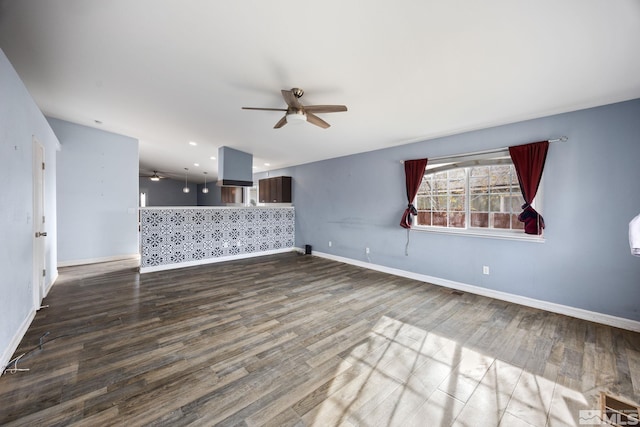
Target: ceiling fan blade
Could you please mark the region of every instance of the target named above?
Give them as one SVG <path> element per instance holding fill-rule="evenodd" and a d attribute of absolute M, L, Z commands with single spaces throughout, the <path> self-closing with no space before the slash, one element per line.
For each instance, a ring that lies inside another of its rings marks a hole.
<path fill-rule="evenodd" d="M 287 109 L 277 108 L 268 108 L 250 107 L 241 107 L 242 109 L 249 110 L 254 110 L 273 111 L 287 111 Z"/>
<path fill-rule="evenodd" d="M 343 105 L 313 105 L 309 106 L 305 106 L 304 109 L 306 112 L 319 113 L 323 113 L 342 112 L 347 111 L 347 107 Z"/>
<path fill-rule="evenodd" d="M 302 104 L 298 101 L 298 99 L 291 90 L 281 90 L 282 95 L 284 99 L 288 106 L 294 109 L 299 109 L 303 108 Z"/>
<path fill-rule="evenodd" d="M 277 129 L 282 127 L 287 123 L 286 119 L 286 115 L 285 115 L 278 121 L 274 127 L 274 129 Z"/>
<path fill-rule="evenodd" d="M 307 111 L 306 113 L 307 117 L 307 122 L 308 122 L 315 125 L 325 129 L 331 126 L 330 125 L 330 124 L 320 118 L 312 113 L 311 113 Z"/>

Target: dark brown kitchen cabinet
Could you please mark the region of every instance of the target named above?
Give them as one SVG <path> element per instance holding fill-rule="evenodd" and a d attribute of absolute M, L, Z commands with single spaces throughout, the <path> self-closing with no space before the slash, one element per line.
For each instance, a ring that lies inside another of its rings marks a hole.
<path fill-rule="evenodd" d="M 259 201 L 262 203 L 292 203 L 292 178 L 285 176 L 278 176 L 259 180 Z"/>

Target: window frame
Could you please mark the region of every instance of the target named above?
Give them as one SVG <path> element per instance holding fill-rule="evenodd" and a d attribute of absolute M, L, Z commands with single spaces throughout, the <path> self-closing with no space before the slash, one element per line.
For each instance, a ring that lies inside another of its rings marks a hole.
<path fill-rule="evenodd" d="M 471 198 L 469 176 L 469 168 L 476 166 L 509 165 L 514 166 L 507 149 L 497 150 L 477 153 L 472 153 L 429 160 L 424 176 L 440 172 L 455 169 L 465 169 L 465 211 L 465 227 L 461 228 L 457 227 L 425 225 L 417 225 L 417 219 L 412 228 L 416 230 L 438 234 L 456 235 L 535 242 L 545 242 L 544 233 L 540 235 L 528 235 L 521 229 L 501 229 L 470 226 L 471 216 Z M 542 205 L 544 181 L 543 175 L 536 197 L 531 205 L 538 211 L 542 212 Z M 417 206 L 418 195 L 412 202 Z"/>

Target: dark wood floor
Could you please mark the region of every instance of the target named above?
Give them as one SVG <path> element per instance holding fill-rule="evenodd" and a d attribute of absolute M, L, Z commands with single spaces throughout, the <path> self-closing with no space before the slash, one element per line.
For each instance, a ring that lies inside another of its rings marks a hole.
<path fill-rule="evenodd" d="M 319 258 L 294 253 L 139 275 L 131 263 L 110 263 L 61 269 L 59 278 L 18 349 L 16 356 L 32 349 L 16 366 L 30 371 L 0 376 L 0 425 L 127 425 L 328 426 L 332 425 L 509 426 L 578 425 L 579 409 L 597 409 L 597 395 L 602 389 L 634 401 L 640 400 L 640 334 L 469 294 L 459 295 L 447 289 Z M 40 337 L 47 333 L 42 349 L 37 347 Z"/>

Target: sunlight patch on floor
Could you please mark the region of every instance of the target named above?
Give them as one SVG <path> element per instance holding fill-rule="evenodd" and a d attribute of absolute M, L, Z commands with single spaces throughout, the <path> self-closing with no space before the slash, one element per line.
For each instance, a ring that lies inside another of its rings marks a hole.
<path fill-rule="evenodd" d="M 385 316 L 373 327 L 367 339 L 344 355 L 340 371 L 358 373 L 350 382 L 337 381 L 327 391 L 327 399 L 303 415 L 303 419 L 308 425 L 321 426 L 337 425 L 354 426 L 458 426 L 465 427 L 506 425 L 511 426 L 573 426 L 579 424 L 579 411 L 593 409 L 584 395 L 547 378 L 532 374 L 523 369 L 461 345 L 450 339 Z"/>

